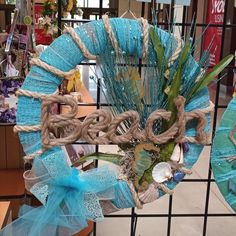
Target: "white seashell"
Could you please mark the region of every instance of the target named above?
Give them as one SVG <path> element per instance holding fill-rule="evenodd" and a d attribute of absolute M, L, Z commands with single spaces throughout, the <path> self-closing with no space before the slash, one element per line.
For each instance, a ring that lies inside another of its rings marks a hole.
<path fill-rule="evenodd" d="M 161 162 L 159 163 L 153 168 L 152 175 L 153 179 L 158 183 L 162 183 L 170 179 L 171 177 L 172 179 L 172 173 L 170 164 L 169 164 L 165 162 Z"/>
<path fill-rule="evenodd" d="M 153 184 L 151 184 L 147 190 L 143 192 L 138 193 L 138 196 L 141 202 L 145 204 L 145 203 L 149 203 L 154 201 L 159 197 L 159 193 Z"/>
<path fill-rule="evenodd" d="M 176 144 L 174 148 L 173 152 L 170 158 L 170 160 L 179 164 L 183 164 L 184 160 L 184 156 L 183 149 L 179 144 Z"/>
<path fill-rule="evenodd" d="M 170 160 L 172 160 L 174 162 L 179 162 L 181 153 L 181 149 L 179 144 L 176 144 L 173 151 L 172 156 L 171 154 Z"/>
<path fill-rule="evenodd" d="M 178 163 L 179 164 L 183 164 L 184 162 L 184 156 L 183 149 L 184 148 L 180 147 L 180 157 Z"/>

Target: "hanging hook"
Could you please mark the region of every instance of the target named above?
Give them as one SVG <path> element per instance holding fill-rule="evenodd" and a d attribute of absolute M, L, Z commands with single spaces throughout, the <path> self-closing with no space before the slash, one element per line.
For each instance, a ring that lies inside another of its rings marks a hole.
<path fill-rule="evenodd" d="M 122 18 L 127 14 L 130 13 L 130 14 L 134 19 L 138 19 L 137 18 L 133 12 L 132 12 L 130 8 L 131 8 L 131 0 L 129 0 L 128 3 L 128 10 L 127 10 L 119 17 Z"/>

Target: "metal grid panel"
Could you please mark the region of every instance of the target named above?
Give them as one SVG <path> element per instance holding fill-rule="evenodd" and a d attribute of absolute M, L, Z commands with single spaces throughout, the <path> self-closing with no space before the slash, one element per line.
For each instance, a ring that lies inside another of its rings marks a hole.
<path fill-rule="evenodd" d="M 143 218 L 167 218 L 167 224 L 166 235 L 168 236 L 173 235 L 172 228 L 172 218 L 180 218 L 184 220 L 184 218 L 202 218 L 203 220 L 202 236 L 207 236 L 207 225 L 209 217 L 235 217 L 236 213 L 209 213 L 209 203 L 210 199 L 211 183 L 216 181 L 211 177 L 212 175 L 211 165 L 209 162 L 208 173 L 207 178 L 203 179 L 184 179 L 183 182 L 194 184 L 197 183 L 206 183 L 207 185 L 205 193 L 204 211 L 201 213 L 191 214 L 187 213 L 183 213 L 179 214 L 173 213 L 173 197 L 169 195 L 168 213 L 164 214 L 143 214 L 137 213 L 135 208 L 132 208 L 130 214 L 114 214 L 104 216 L 107 218 L 125 218 L 130 219 L 130 236 L 136 236 L 136 228 L 138 223 L 138 219 Z M 223 57 L 224 51 L 225 35 L 226 29 L 230 28 L 236 30 L 236 24 L 231 24 L 227 23 L 227 19 L 228 7 L 229 0 L 225 0 L 224 17 L 223 24 L 208 24 L 204 22 L 202 23 L 196 23 L 196 27 L 222 27 L 222 33 L 220 55 L 220 59 L 224 58 Z M 222 81 L 218 80 L 216 85 L 215 96 L 215 108 L 213 118 L 213 125 L 212 134 L 214 135 L 216 128 L 218 114 L 219 108 L 226 108 L 227 105 L 219 103 L 220 89 Z M 175 26 L 182 26 L 182 30 L 181 34 L 184 35 L 185 31 L 191 24 L 191 22 L 187 22 L 186 18 L 187 14 L 187 8 L 189 7 L 184 6 L 182 20 L 182 22 L 175 22 Z M 158 22 L 158 24 L 167 27 L 173 23 L 173 16 L 174 18 L 173 10 L 175 6 L 175 0 L 172 0 L 169 10 L 170 18 L 171 20 L 168 22 Z M 97 99 L 96 103 L 92 104 L 86 104 L 86 106 L 90 105 L 99 108 L 102 106 L 108 105 L 100 102 L 100 89 L 99 82 L 98 80 L 97 91 Z M 81 21 L 61 19 L 61 15 L 59 10 L 58 17 L 58 25 L 61 30 L 63 22 L 69 23 L 70 22 L 80 22 L 84 23 L 88 21 Z M 197 10 L 198 0 L 192 0 L 193 9 L 196 16 Z M 144 16 L 144 12 L 146 3 L 142 2 L 141 12 L 141 16 Z M 156 3 L 159 1 L 153 0 L 151 4 L 154 8 L 159 7 Z M 100 10 L 100 19 L 102 14 L 102 0 L 99 0 Z M 94 227 L 93 236 L 97 236 L 96 224 L 95 222 Z M 236 69 L 235 66 L 230 65 L 225 69 L 232 70 Z M 98 144 L 96 147 L 96 151 L 100 150 Z M 61 0 L 58 0 L 58 5 L 60 6 Z"/>

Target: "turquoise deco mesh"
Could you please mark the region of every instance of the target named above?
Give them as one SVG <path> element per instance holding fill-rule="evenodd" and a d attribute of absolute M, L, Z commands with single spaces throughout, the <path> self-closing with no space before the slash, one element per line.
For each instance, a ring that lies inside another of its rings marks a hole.
<path fill-rule="evenodd" d="M 211 163 L 215 179 L 218 186 L 225 199 L 235 212 L 236 210 L 236 159 L 235 161 L 236 153 L 236 147 L 229 137 L 231 130 L 235 127 L 236 123 L 236 97 L 234 97 L 228 106 L 221 119 L 220 124 L 216 132 L 213 142 L 211 157 Z M 236 136 L 234 133 L 234 139 Z"/>

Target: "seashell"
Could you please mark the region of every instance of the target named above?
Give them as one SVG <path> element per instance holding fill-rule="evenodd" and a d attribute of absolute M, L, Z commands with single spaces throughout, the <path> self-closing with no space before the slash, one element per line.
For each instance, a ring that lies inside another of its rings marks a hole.
<path fill-rule="evenodd" d="M 184 159 L 183 148 L 181 148 L 179 144 L 176 144 L 174 148 L 173 152 L 170 158 L 171 161 L 176 162 L 179 164 L 183 164 Z"/>
<path fill-rule="evenodd" d="M 146 191 L 138 193 L 138 196 L 141 202 L 145 204 L 145 203 L 149 203 L 154 201 L 159 197 L 159 193 L 153 184 L 151 184 Z"/>
<path fill-rule="evenodd" d="M 184 156 L 183 149 L 181 146 L 180 151 L 180 156 L 178 164 L 183 164 L 184 162 Z"/>
<path fill-rule="evenodd" d="M 152 172 L 152 176 L 154 180 L 158 183 L 162 183 L 172 178 L 172 172 L 170 164 L 169 164 L 165 162 L 161 162 L 159 163 L 153 168 Z"/>
<path fill-rule="evenodd" d="M 170 159 L 171 160 L 175 162 L 179 162 L 181 149 L 180 148 L 179 144 L 176 144 L 173 151 L 171 156 Z"/>

